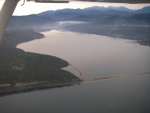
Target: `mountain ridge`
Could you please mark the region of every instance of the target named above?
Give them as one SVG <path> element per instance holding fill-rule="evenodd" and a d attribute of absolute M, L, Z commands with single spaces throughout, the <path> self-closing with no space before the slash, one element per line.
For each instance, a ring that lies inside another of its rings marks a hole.
<path fill-rule="evenodd" d="M 95 7 L 88 8 L 82 9 L 64 9 L 53 11 L 48 11 L 34 15 L 30 15 L 22 17 L 23 16 L 13 17 L 10 23 L 9 24 L 9 28 L 17 27 L 18 28 L 23 26 L 27 27 L 31 27 L 35 29 L 33 30 L 39 31 L 60 30 L 69 30 L 75 32 L 91 33 L 92 34 L 103 35 L 121 38 L 125 38 L 135 40 L 140 40 L 144 41 L 144 44 L 150 45 L 150 43 L 147 44 L 147 42 L 150 42 L 150 11 L 149 13 L 150 6 L 137 10 L 126 11 L 126 8 L 122 7 L 113 8 Z M 72 24 L 73 22 L 70 23 L 69 21 L 73 21 L 76 23 L 84 22 L 86 24 L 79 25 L 81 24 Z M 65 24 L 58 24 L 61 22 L 65 22 Z M 100 9 L 104 9 L 103 11 Z"/>

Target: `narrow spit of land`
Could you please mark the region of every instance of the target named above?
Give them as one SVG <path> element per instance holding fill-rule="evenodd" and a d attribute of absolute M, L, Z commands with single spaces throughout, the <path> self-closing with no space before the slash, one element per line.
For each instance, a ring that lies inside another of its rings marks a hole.
<path fill-rule="evenodd" d="M 141 73 L 137 73 L 125 75 L 116 75 L 109 77 L 98 77 L 92 78 L 88 78 L 82 82 L 84 83 L 95 82 L 99 81 L 108 80 L 114 79 L 125 78 L 135 76 L 145 76 L 143 75 L 147 76 L 145 75 L 150 75 L 150 72 L 143 72 Z"/>
<path fill-rule="evenodd" d="M 80 80 L 84 80 L 84 74 L 77 68 L 71 64 L 68 64 L 77 71 L 79 72 L 79 74 Z"/>
<path fill-rule="evenodd" d="M 82 83 L 96 82 L 106 80 L 117 79 L 121 78 L 125 78 L 135 76 L 137 76 L 150 75 L 150 72 L 146 72 L 136 73 L 124 75 L 116 75 L 109 77 L 98 77 L 90 78 L 86 78 L 86 76 L 84 76 L 84 74 L 76 67 L 71 64 L 68 64 L 77 71 L 79 72 L 79 77 L 81 81 L 82 79 Z"/>

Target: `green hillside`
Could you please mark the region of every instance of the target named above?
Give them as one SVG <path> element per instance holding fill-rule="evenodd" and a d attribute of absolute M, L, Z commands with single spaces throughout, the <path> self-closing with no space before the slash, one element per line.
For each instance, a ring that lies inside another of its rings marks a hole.
<path fill-rule="evenodd" d="M 34 39 L 43 37 L 43 35 L 39 33 L 33 32 L 33 30 L 19 30 L 15 31 L 16 30 L 12 31 L 6 32 L 5 36 L 7 36 L 0 45 L 0 92 L 6 90 L 11 89 L 15 89 L 27 87 L 37 87 L 45 85 L 60 84 L 81 82 L 79 81 L 81 80 L 71 73 L 60 69 L 69 65 L 69 63 L 59 58 L 52 56 L 38 54 L 26 52 L 22 50 L 15 48 L 16 44 L 18 44 L 25 41 L 29 41 L 33 39 L 34 36 Z"/>

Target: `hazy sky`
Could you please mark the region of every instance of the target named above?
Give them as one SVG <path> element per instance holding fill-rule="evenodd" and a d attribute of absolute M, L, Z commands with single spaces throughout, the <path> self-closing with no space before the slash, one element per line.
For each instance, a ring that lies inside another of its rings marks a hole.
<path fill-rule="evenodd" d="M 112 6 L 124 6 L 131 9 L 139 9 L 145 6 L 150 6 L 150 4 L 127 4 L 111 3 L 106 3 L 90 2 L 72 2 L 65 4 L 57 4 L 53 3 L 53 4 L 38 3 L 30 2 L 26 2 L 24 6 L 21 6 L 21 5 L 23 1 L 20 1 L 14 13 L 14 15 L 23 15 L 34 14 L 49 10 L 54 10 L 66 8 L 84 8 L 94 6 L 105 6 L 103 7 Z M 2 0 L 0 0 L 0 9 L 2 6 L 4 1 Z"/>

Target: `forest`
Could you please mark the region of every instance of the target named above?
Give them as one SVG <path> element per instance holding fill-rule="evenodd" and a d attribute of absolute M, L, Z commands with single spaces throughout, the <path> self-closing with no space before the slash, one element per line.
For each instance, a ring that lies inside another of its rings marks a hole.
<path fill-rule="evenodd" d="M 21 29 L 19 30 L 7 31 L 4 39 L 0 45 L 0 92 L 7 90 L 21 89 L 25 87 L 36 87 L 49 85 L 75 83 L 80 82 L 80 79 L 71 73 L 61 69 L 62 68 L 68 66 L 69 64 L 68 62 L 62 59 L 52 56 L 45 55 L 33 53 L 23 51 L 23 50 L 16 48 L 15 48 L 17 44 L 35 39 L 41 38 L 45 36 L 44 35 L 39 33 L 34 32 L 32 29 Z"/>

